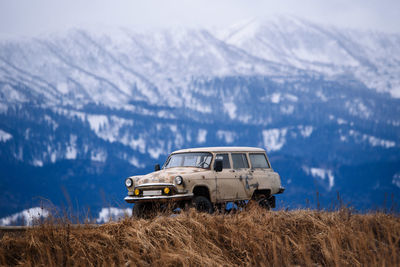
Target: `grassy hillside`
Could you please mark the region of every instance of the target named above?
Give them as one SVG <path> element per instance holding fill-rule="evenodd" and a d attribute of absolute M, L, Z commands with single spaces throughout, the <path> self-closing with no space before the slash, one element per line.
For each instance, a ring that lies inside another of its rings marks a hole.
<path fill-rule="evenodd" d="M 228 215 L 215 215 L 201 214 L 191 211 L 172 217 L 161 216 L 151 220 L 141 220 L 125 219 L 119 222 L 113 222 L 94 228 L 83 225 L 76 229 L 69 226 L 52 224 L 44 225 L 20 234 L 5 233 L 0 240 L 0 265 L 41 265 L 46 266 L 79 265 L 157 266 L 162 265 L 172 266 L 191 265 L 209 266 L 260 265 L 288 266 L 293 265 L 312 266 L 316 264 L 331 266 L 400 266 L 400 218 L 394 215 L 379 213 L 360 215 L 351 213 L 345 209 L 335 212 L 321 212 L 306 210 L 267 212 L 254 207 L 250 210 Z"/>

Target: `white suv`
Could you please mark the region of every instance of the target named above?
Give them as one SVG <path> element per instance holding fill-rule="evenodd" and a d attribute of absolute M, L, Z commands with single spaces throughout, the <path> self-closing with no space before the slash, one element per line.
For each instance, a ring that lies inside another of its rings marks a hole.
<path fill-rule="evenodd" d="M 269 209 L 275 207 L 275 194 L 283 193 L 284 189 L 281 185 L 280 175 L 272 169 L 264 149 L 249 147 L 207 147 L 203 148 L 194 148 L 175 151 L 170 154 L 162 168 L 157 164 L 154 172 L 145 175 L 131 176 L 124 181 L 128 191 L 128 195 L 124 200 L 129 203 L 135 203 L 133 210 L 133 216 L 141 216 L 154 208 L 155 204 L 162 205 L 168 203 L 178 207 L 194 206 L 197 210 L 213 213 L 214 207 L 223 208 L 229 202 L 244 203 L 248 200 L 256 200 L 260 205 Z"/>

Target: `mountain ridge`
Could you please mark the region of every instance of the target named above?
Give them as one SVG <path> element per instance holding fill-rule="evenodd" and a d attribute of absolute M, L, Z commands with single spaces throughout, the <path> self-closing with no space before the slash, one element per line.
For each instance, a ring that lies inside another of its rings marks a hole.
<path fill-rule="evenodd" d="M 243 43 L 233 44 L 225 42 L 214 32 L 206 30 L 163 30 L 137 33 L 126 29 L 118 30 L 112 35 L 92 33 L 84 30 L 74 30 L 45 38 L 19 42 L 0 42 L 0 157 L 3 171 L 0 187 L 8 196 L 26 194 L 28 200 L 17 198 L 13 209 L 2 206 L 6 213 L 17 211 L 17 207 L 30 208 L 38 203 L 29 204 L 33 193 L 20 186 L 27 178 L 31 184 L 35 179 L 43 180 L 44 197 L 50 189 L 60 193 L 51 196 L 57 204 L 64 201 L 62 192 L 53 188 L 65 184 L 65 176 L 89 185 L 85 188 L 75 189 L 72 198 L 86 194 L 94 199 L 96 187 L 106 185 L 110 198 L 122 200 L 124 195 L 123 178 L 137 172 L 151 171 L 153 163 L 164 159 L 173 150 L 186 147 L 228 145 L 258 146 L 266 148 L 271 158 L 272 166 L 276 165 L 289 189 L 282 198 L 289 206 L 304 205 L 305 198 L 315 199 L 315 188 L 320 191 L 326 205 L 335 195 L 335 190 L 341 190 L 362 209 L 381 201 L 386 190 L 400 196 L 396 175 L 400 173 L 400 169 L 395 167 L 400 158 L 400 108 L 397 89 L 400 66 L 397 52 L 400 35 L 386 35 L 370 36 L 361 32 L 351 38 L 349 31 L 334 33 L 340 30 L 327 27 L 324 31 L 332 32 L 332 38 L 322 37 L 309 22 L 290 24 L 283 20 L 281 28 L 289 28 L 292 32 L 281 32 L 272 24 L 264 23 L 261 31 L 256 31 L 257 39 L 248 38 Z M 354 66 L 328 64 L 304 60 L 314 52 L 325 55 L 327 62 L 343 52 L 341 35 L 349 40 L 345 47 L 363 58 Z M 256 39 L 269 40 L 277 52 L 275 62 L 265 57 L 269 53 Z M 347 179 L 368 181 L 362 188 L 346 188 Z M 101 208 L 95 200 L 84 197 L 83 203 L 97 209 Z M 360 174 L 367 165 L 376 166 L 367 178 Z M 354 192 L 369 195 L 363 204 Z M 327 43 L 339 51 L 330 54 Z M 28 179 L 23 169 L 30 170 L 33 174 Z M 384 60 L 390 53 L 394 53 L 392 59 Z M 370 58 L 374 46 L 378 52 Z M 54 165 L 60 166 L 60 172 L 55 172 Z M 362 40 L 373 42 L 362 46 Z M 82 163 L 95 166 L 86 169 Z M 114 178 L 106 183 L 106 176 Z M 270 37 L 283 35 L 282 39 Z M 376 188 L 377 181 L 384 181 Z"/>

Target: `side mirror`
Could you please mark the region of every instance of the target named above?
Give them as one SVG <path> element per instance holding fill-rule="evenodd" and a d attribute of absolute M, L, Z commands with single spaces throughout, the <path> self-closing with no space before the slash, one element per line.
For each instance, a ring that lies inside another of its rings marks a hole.
<path fill-rule="evenodd" d="M 223 160 L 221 159 L 216 159 L 215 162 L 214 166 L 214 170 L 217 172 L 221 172 L 223 169 Z"/>
<path fill-rule="evenodd" d="M 159 164 L 156 164 L 154 169 L 155 171 L 159 171 L 161 169 Z"/>

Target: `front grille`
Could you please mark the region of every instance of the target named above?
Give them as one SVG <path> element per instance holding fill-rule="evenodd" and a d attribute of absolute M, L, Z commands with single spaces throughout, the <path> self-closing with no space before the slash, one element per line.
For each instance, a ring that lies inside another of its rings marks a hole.
<path fill-rule="evenodd" d="M 166 196 L 175 195 L 177 192 L 174 186 L 150 186 L 148 187 L 142 186 L 138 188 L 140 192 L 138 196 L 140 197 L 147 196 Z M 164 188 L 166 188 L 166 187 L 170 189 L 169 193 L 167 195 L 164 191 Z"/>

